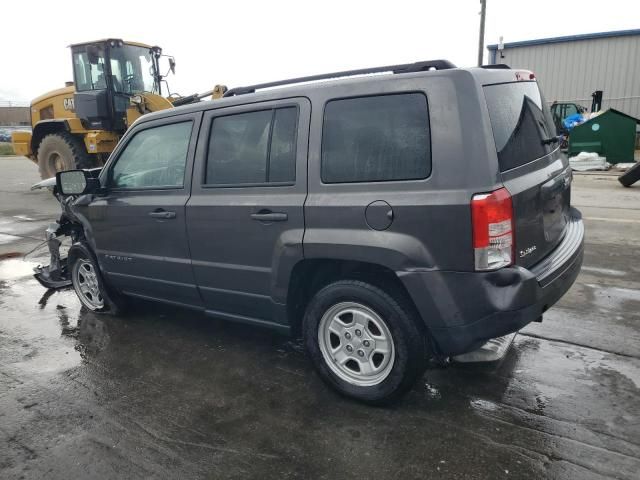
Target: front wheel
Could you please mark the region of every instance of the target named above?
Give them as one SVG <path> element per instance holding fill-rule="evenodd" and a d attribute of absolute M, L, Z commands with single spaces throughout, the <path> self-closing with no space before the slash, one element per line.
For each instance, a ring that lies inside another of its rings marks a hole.
<path fill-rule="evenodd" d="M 305 315 L 303 326 L 306 347 L 320 376 L 330 385 L 342 394 L 370 404 L 388 404 L 400 398 L 424 371 L 427 357 L 424 334 L 410 304 L 401 294 L 386 292 L 368 283 L 352 280 L 344 280 L 330 284 L 319 291 L 310 302 Z"/>
<path fill-rule="evenodd" d="M 120 295 L 108 289 L 103 279 L 96 260 L 87 247 L 82 244 L 77 244 L 71 247 L 69 254 L 71 277 L 73 287 L 81 303 L 88 309 L 97 313 L 108 313 L 114 315 L 120 313 L 124 310 L 124 302 Z"/>

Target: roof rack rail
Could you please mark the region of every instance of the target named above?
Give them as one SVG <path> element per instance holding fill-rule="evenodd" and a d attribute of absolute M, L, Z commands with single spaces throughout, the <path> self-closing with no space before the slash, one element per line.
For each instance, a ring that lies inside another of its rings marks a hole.
<path fill-rule="evenodd" d="M 361 75 L 389 72 L 396 74 L 409 73 L 433 70 L 440 70 L 456 68 L 454 64 L 447 60 L 431 60 L 412 63 L 369 68 L 352 70 L 308 76 L 276 81 L 229 89 L 224 95 L 224 97 L 253 93 L 257 90 L 262 89 L 306 82 L 331 79 Z"/>
<path fill-rule="evenodd" d="M 511 69 L 511 67 L 509 65 L 505 64 L 488 64 L 486 65 L 482 65 L 481 68 L 486 69 Z"/>

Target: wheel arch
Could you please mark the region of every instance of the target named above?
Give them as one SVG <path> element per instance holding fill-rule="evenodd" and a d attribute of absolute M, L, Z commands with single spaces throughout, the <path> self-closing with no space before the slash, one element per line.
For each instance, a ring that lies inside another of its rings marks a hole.
<path fill-rule="evenodd" d="M 73 242 L 67 256 L 69 264 L 73 258 L 72 255 L 83 249 L 89 254 L 93 256 L 102 271 L 102 265 L 98 256 L 94 237 L 90 222 L 88 220 L 85 216 L 76 212 L 71 212 L 71 214 L 67 216 L 72 232 L 70 235 Z"/>
<path fill-rule="evenodd" d="M 95 255 L 89 246 L 84 240 L 79 240 L 74 242 L 69 249 L 67 257 L 67 262 L 70 267 L 81 253 L 89 256 L 97 262 Z"/>
<path fill-rule="evenodd" d="M 33 129 L 31 141 L 31 150 L 36 158 L 37 156 L 38 150 L 40 143 L 45 136 L 54 133 L 63 132 L 68 133 L 72 132 L 66 119 L 53 119 L 51 120 L 43 120 L 37 123 Z"/>
<path fill-rule="evenodd" d="M 403 296 L 410 306 L 418 312 L 411 296 L 395 271 L 384 265 L 370 262 L 332 258 L 315 258 L 301 260 L 294 265 L 289 278 L 286 306 L 288 323 L 295 335 L 300 332 L 302 321 L 306 307 L 315 293 L 325 286 L 335 281 L 347 279 L 364 281 L 393 294 Z"/>

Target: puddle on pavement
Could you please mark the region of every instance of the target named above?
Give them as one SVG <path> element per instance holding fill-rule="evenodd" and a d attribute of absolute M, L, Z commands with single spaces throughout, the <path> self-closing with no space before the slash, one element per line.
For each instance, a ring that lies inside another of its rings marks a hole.
<path fill-rule="evenodd" d="M 82 361 L 80 353 L 76 348 L 75 332 L 80 316 L 80 303 L 72 290 L 46 290 L 33 277 L 33 268 L 40 263 L 14 258 L 0 261 L 0 309 L 3 313 L 0 317 L 0 350 L 3 362 L 19 372 L 43 373 L 63 371 L 78 365 Z"/>
<path fill-rule="evenodd" d="M 20 237 L 13 235 L 8 234 L 0 233 L 0 245 L 5 244 L 7 244 L 20 240 Z"/>
<path fill-rule="evenodd" d="M 613 286 L 608 286 L 600 284 L 584 284 L 588 294 L 591 298 L 595 307 L 602 312 L 614 311 L 622 309 L 629 312 L 638 311 L 637 307 L 640 306 L 640 290 Z"/>
<path fill-rule="evenodd" d="M 0 262 L 0 359 L 5 370 L 15 378 L 37 378 L 47 383 L 57 374 L 60 390 L 68 387 L 67 377 L 78 376 L 96 393 L 96 402 L 120 401 L 119 390 L 131 395 L 126 412 L 142 415 L 149 406 L 160 418 L 164 412 L 180 410 L 186 424 L 209 422 L 213 431 L 228 422 L 228 411 L 208 407 L 203 415 L 199 401 L 233 405 L 261 425 L 278 416 L 274 428 L 281 423 L 280 413 L 296 423 L 312 421 L 319 404 L 328 412 L 323 422 L 334 435 L 336 425 L 346 424 L 360 435 L 359 444 L 375 444 L 379 439 L 368 427 L 372 412 L 359 404 L 339 400 L 312 373 L 300 342 L 267 335 L 262 330 L 214 321 L 194 314 L 150 303 L 134 309 L 127 319 L 94 315 L 82 309 L 73 290 L 47 291 L 31 277 L 31 268 L 38 263 L 12 259 Z M 489 366 L 462 365 L 430 370 L 398 408 L 374 411 L 380 416 L 379 427 L 401 445 L 404 435 L 418 434 L 411 440 L 424 449 L 438 447 L 424 442 L 424 433 L 441 427 L 458 439 L 486 440 L 490 445 L 508 445 L 514 460 L 508 466 L 511 472 L 530 457 L 562 459 L 540 468 L 557 468 L 551 478 L 581 478 L 561 470 L 563 465 L 573 463 L 610 477 L 608 470 L 599 471 L 599 454 L 618 455 L 628 447 L 618 445 L 616 438 L 633 438 L 635 407 L 640 379 L 640 363 L 600 351 L 519 335 L 503 359 Z M 156 426 L 165 435 L 172 427 Z M 348 442 L 340 447 L 353 448 Z M 160 421 L 151 416 L 146 421 Z"/>
<path fill-rule="evenodd" d="M 0 231 L 5 232 L 3 233 L 9 234 L 18 233 L 20 221 L 14 218 L 10 217 L 0 217 Z"/>
<path fill-rule="evenodd" d="M 35 267 L 39 266 L 38 262 L 25 261 L 18 258 L 13 258 L 0 261 L 0 281 L 15 280 L 33 275 Z"/>
<path fill-rule="evenodd" d="M 0 216 L 0 244 L 4 244 L 16 241 L 16 237 L 25 236 L 31 236 L 35 238 L 40 238 L 44 239 L 44 232 L 51 216 L 49 215 L 40 219 L 25 215 L 17 215 L 9 217 Z"/>
<path fill-rule="evenodd" d="M 30 217 L 26 215 L 15 215 L 12 217 L 21 221 L 37 221 L 37 219 Z"/>
<path fill-rule="evenodd" d="M 617 277 L 623 277 L 627 275 L 627 272 L 608 268 L 603 268 L 583 265 L 581 268 L 581 271 L 591 273 Z"/>
<path fill-rule="evenodd" d="M 424 385 L 424 389 L 428 398 L 436 400 L 440 400 L 442 398 L 441 394 L 436 385 L 426 382 Z"/>

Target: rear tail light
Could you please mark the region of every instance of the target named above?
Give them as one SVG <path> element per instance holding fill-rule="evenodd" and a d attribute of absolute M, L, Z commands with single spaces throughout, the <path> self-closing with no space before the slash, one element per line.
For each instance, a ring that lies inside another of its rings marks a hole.
<path fill-rule="evenodd" d="M 476 270 L 493 270 L 512 264 L 514 260 L 513 212 L 511 195 L 504 187 L 490 193 L 478 194 L 473 196 L 471 203 L 473 235 L 473 245 Z"/>

